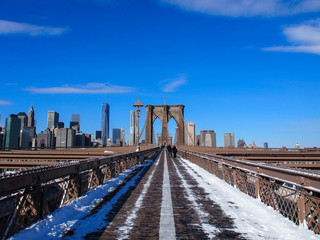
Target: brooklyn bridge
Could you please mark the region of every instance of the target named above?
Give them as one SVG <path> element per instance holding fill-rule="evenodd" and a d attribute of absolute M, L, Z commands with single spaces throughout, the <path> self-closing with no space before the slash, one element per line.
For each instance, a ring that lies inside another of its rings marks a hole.
<path fill-rule="evenodd" d="M 58 238 L 71 239 L 320 239 L 320 173 L 320 153 L 318 149 L 251 149 L 253 150 L 184 146 L 184 120 L 183 105 L 165 106 L 155 106 L 147 105 L 147 118 L 145 126 L 146 142 L 139 151 L 132 147 L 79 149 L 41 150 L 13 150 L 0 152 L 0 165 L 2 169 L 15 170 L 0 177 L 0 238 L 5 239 L 54 239 Z M 170 141 L 167 124 L 172 117 L 177 123 L 177 147 L 178 151 L 176 156 L 166 147 Z M 158 117 L 162 123 L 162 133 L 158 143 L 152 142 L 153 123 Z"/>

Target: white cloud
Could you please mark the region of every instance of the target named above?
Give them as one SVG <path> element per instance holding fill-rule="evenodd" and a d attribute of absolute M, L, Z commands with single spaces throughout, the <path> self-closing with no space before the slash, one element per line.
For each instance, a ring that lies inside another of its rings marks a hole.
<path fill-rule="evenodd" d="M 41 94 L 91 94 L 120 93 L 124 93 L 133 92 L 134 88 L 133 87 L 123 86 L 112 85 L 107 83 L 89 83 L 85 85 L 80 85 L 76 86 L 66 85 L 58 87 L 40 88 L 32 87 L 24 90 L 32 93 Z"/>
<path fill-rule="evenodd" d="M 15 34 L 24 34 L 33 36 L 44 35 L 60 35 L 66 31 L 68 30 L 66 28 L 62 28 L 45 26 L 32 25 L 27 23 L 22 23 L 10 21 L 2 20 L 0 20 L 0 35 Z"/>
<path fill-rule="evenodd" d="M 160 85 L 162 85 L 161 89 L 165 92 L 174 92 L 178 90 L 179 88 L 187 83 L 187 79 L 186 78 L 184 75 L 180 75 L 178 78 L 170 79 L 165 80 L 160 82 Z"/>
<path fill-rule="evenodd" d="M 283 33 L 291 44 L 292 45 L 286 46 L 276 46 L 264 48 L 262 50 L 269 51 L 296 52 L 300 52 L 318 54 L 320 55 L 320 18 L 315 20 L 309 21 L 299 25 L 288 26 L 283 29 Z"/>
<path fill-rule="evenodd" d="M 286 0 L 222 0 L 160 0 L 160 1 L 175 5 L 185 10 L 199 12 L 212 15 L 216 15 L 236 17 L 266 16 L 267 17 L 288 15 L 311 12 L 316 12 L 320 11 L 320 0 L 294 0 L 290 1 Z"/>
<path fill-rule="evenodd" d="M 13 103 L 12 102 L 0 100 L 0 105 L 12 105 Z"/>

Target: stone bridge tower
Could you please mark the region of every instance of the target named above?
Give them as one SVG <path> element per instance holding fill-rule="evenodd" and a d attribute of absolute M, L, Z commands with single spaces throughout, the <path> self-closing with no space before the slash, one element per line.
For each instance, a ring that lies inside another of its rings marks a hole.
<path fill-rule="evenodd" d="M 164 144 L 170 142 L 169 137 L 168 127 L 168 123 L 172 117 L 176 121 L 177 125 L 177 130 L 176 135 L 177 141 L 177 145 L 184 145 L 184 105 L 146 105 L 146 123 L 145 138 L 146 144 L 155 144 L 152 137 L 154 131 L 153 124 L 158 117 L 162 124 L 162 128 L 160 140 L 160 144 Z"/>

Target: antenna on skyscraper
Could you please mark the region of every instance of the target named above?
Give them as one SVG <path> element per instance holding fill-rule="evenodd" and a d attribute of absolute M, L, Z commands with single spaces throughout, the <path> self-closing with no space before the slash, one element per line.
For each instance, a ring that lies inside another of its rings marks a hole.
<path fill-rule="evenodd" d="M 107 87 L 106 85 L 105 92 L 105 103 L 107 103 Z"/>

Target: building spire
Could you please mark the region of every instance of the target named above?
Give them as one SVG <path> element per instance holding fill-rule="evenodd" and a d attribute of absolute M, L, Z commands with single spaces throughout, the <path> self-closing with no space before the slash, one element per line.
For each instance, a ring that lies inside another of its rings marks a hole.
<path fill-rule="evenodd" d="M 34 122 L 35 114 L 34 109 L 32 104 L 28 113 L 28 121 L 27 126 L 30 127 L 34 127 Z"/>
<path fill-rule="evenodd" d="M 107 103 L 107 86 L 105 89 L 105 103 Z"/>

